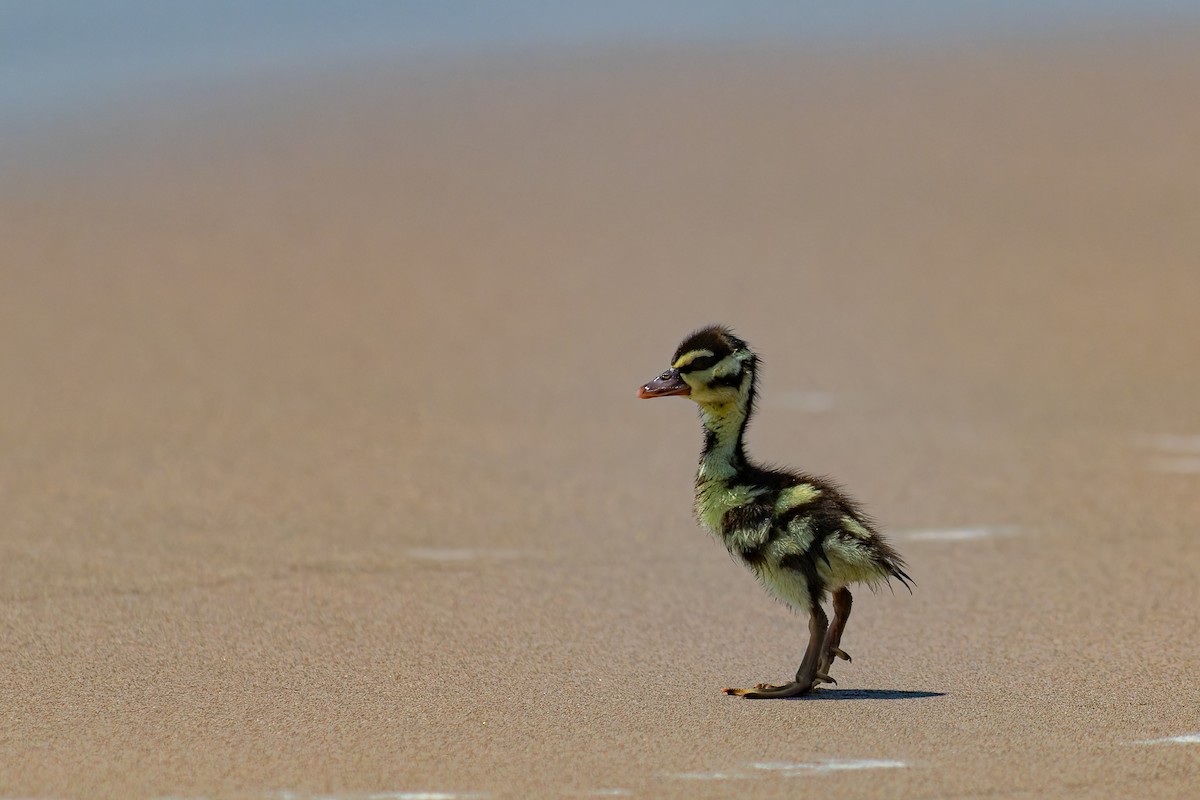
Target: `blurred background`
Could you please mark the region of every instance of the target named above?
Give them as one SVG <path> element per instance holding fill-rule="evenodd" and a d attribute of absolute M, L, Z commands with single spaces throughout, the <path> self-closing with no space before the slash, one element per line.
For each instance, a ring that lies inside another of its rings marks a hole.
<path fill-rule="evenodd" d="M 5 0 L 0 5 L 0 136 L 34 125 L 79 120 L 79 114 L 181 92 L 188 93 L 270 75 L 314 73 L 369 63 L 461 58 L 492 54 L 614 46 L 667 47 L 703 43 L 737 48 L 772 42 L 802 47 L 917 47 L 954 42 L 964 45 L 999 39 L 1026 41 L 1087 33 L 1156 29 L 1195 24 L 1199 12 L 1189 0 L 1066 0 L 958 3 L 935 0 L 907 3 L 879 0 L 832 3 L 754 1 L 744 3 L 671 0 L 594 4 L 520 0 L 501 4 L 463 0 L 444 2 L 394 2 L 355 0 L 334 4 L 305 0 L 215 0 L 203 3 L 144 0 L 112 0 L 100 4 L 74 0 Z"/>
<path fill-rule="evenodd" d="M 1194 752 L 1131 746 L 1197 728 L 1200 396 L 1200 8 L 1194 2 L 430 2 L 0 1 L 0 787 L 2 797 L 191 797 L 550 796 L 728 797 L 726 774 L 755 796 L 795 796 L 796 776 L 753 766 L 855 758 L 910 767 L 822 776 L 841 797 L 1187 794 L 1199 779 Z M 868 507 L 908 560 L 916 593 L 859 593 L 845 646 L 855 655 L 823 702 L 730 706 L 719 687 L 783 678 L 802 645 L 803 627 L 697 529 L 690 510 L 700 433 L 690 403 L 633 399 L 690 329 L 716 321 L 733 325 L 765 359 L 761 413 L 750 432 L 750 453 L 839 479 Z"/>

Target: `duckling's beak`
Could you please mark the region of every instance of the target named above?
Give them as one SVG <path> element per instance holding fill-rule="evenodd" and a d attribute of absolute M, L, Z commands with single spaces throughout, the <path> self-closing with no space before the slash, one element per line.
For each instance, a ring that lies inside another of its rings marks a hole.
<path fill-rule="evenodd" d="M 637 397 L 644 399 L 678 395 L 690 395 L 690 386 L 682 379 L 678 369 L 669 369 L 651 381 L 639 388 Z"/>

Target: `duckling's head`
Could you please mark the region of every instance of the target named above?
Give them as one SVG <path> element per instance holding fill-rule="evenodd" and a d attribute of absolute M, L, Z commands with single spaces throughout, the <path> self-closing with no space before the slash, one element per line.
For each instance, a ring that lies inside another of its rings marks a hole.
<path fill-rule="evenodd" d="M 651 398 L 677 395 L 686 396 L 702 406 L 715 409 L 735 404 L 747 413 L 753 398 L 753 384 L 757 358 L 746 342 L 736 336 L 726 326 L 712 325 L 698 330 L 688 336 L 677 348 L 669 369 L 641 387 L 638 392 L 638 398 Z"/>

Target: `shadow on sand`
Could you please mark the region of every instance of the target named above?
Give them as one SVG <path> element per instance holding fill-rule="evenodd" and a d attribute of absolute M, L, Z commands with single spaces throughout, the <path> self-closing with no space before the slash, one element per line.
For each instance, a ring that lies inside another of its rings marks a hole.
<path fill-rule="evenodd" d="M 940 697 L 945 697 L 945 693 L 922 691 L 914 691 L 875 689 L 850 689 L 823 688 L 806 695 L 791 699 L 800 700 L 905 700 Z"/>

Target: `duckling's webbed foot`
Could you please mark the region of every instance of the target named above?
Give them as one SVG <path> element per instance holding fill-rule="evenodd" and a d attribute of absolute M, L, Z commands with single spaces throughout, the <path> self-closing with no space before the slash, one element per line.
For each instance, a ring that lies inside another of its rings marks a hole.
<path fill-rule="evenodd" d="M 748 699 L 765 699 L 794 697 L 809 693 L 816 688 L 817 683 L 811 683 L 791 682 L 791 683 L 776 685 L 761 683 L 752 689 L 728 688 L 722 690 L 727 694 Z"/>
<path fill-rule="evenodd" d="M 825 646 L 828 627 L 828 619 L 818 603 L 814 603 L 810 613 L 810 640 L 804 657 L 793 682 L 779 685 L 759 684 L 752 689 L 725 689 L 724 693 L 749 699 L 766 699 L 794 697 L 807 694 L 818 688 L 821 683 L 837 683 L 828 674 L 828 669 L 819 667 Z"/>

